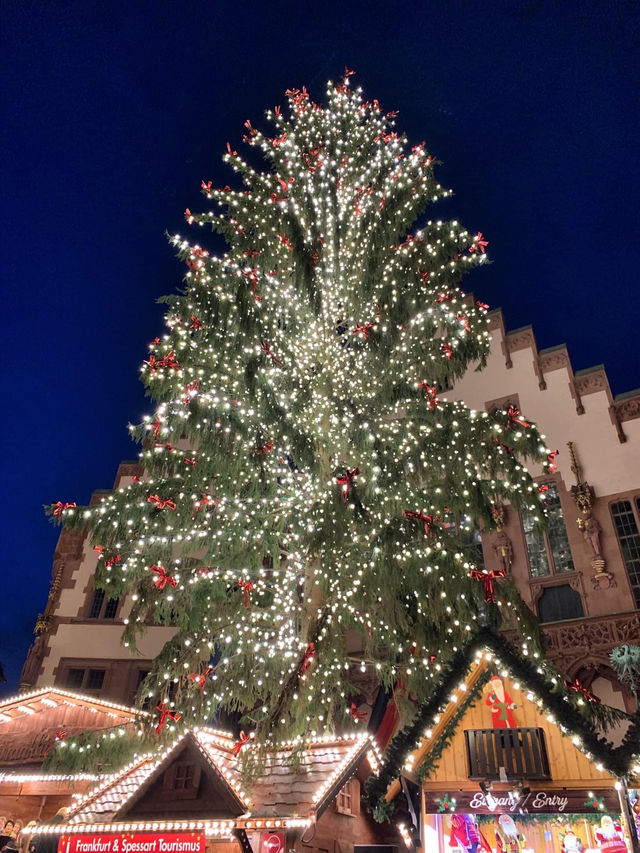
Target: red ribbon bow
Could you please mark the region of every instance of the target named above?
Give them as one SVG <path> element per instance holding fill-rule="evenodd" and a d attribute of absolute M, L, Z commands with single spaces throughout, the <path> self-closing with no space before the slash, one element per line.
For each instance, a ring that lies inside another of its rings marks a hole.
<path fill-rule="evenodd" d="M 196 511 L 194 516 L 197 516 L 203 506 L 211 506 L 216 507 L 220 503 L 220 499 L 216 499 L 209 495 L 203 494 L 201 499 L 195 502 Z"/>
<path fill-rule="evenodd" d="M 347 502 L 354 485 L 354 479 L 360 472 L 359 468 L 355 467 L 352 471 L 347 471 L 345 475 L 336 478 L 338 484 L 343 486 L 343 503 Z"/>
<path fill-rule="evenodd" d="M 192 398 L 199 389 L 199 382 L 197 379 L 185 385 L 185 392 L 184 403 L 189 404 Z"/>
<path fill-rule="evenodd" d="M 426 382 L 422 382 L 418 384 L 418 388 L 422 389 L 425 397 L 429 402 L 429 407 L 431 411 L 434 411 L 437 404 L 440 402 L 437 398 L 437 386 L 431 386 Z"/>
<path fill-rule="evenodd" d="M 246 734 L 244 731 L 240 731 L 239 739 L 234 745 L 232 750 L 232 754 L 237 757 L 240 751 L 246 744 L 250 742 L 251 736 Z"/>
<path fill-rule="evenodd" d="M 170 719 L 175 722 L 180 721 L 182 714 L 167 707 L 164 702 L 160 702 L 157 706 L 156 710 L 160 712 L 160 720 L 155 730 L 157 735 L 160 735 L 167 719 Z"/>
<path fill-rule="evenodd" d="M 67 502 L 64 503 L 58 500 L 53 506 L 53 516 L 58 519 L 62 517 L 64 510 L 77 507 L 77 504 L 74 502 L 71 503 Z"/>
<path fill-rule="evenodd" d="M 185 465 L 192 467 L 196 467 L 198 462 L 194 459 L 185 457 L 183 461 Z"/>
<path fill-rule="evenodd" d="M 404 518 L 414 518 L 424 523 L 424 530 L 427 535 L 433 538 L 436 536 L 433 526 L 435 521 L 439 521 L 440 517 L 439 515 L 435 516 L 407 510 L 404 510 Z"/>
<path fill-rule="evenodd" d="M 442 346 L 442 350 L 448 360 L 452 360 L 453 350 L 452 345 L 448 343 L 443 343 Z"/>
<path fill-rule="evenodd" d="M 584 698 L 591 702 L 600 703 L 601 701 L 599 697 L 598 697 L 587 688 L 576 678 L 573 683 L 567 680 L 563 681 L 566 688 L 581 693 Z"/>
<path fill-rule="evenodd" d="M 121 561 L 121 555 L 119 554 L 114 555 L 116 556 L 112 556 L 107 559 L 105 563 L 105 566 L 110 567 L 114 565 L 119 564 Z"/>
<path fill-rule="evenodd" d="M 464 326 L 465 331 L 470 332 L 471 328 L 468 322 L 468 318 L 458 313 L 456 318 L 459 323 Z"/>
<path fill-rule="evenodd" d="M 189 673 L 187 678 L 195 684 L 197 684 L 201 692 L 203 693 L 206 682 L 207 677 L 213 670 L 213 666 L 208 666 L 205 671 L 201 674 L 197 673 Z"/>
<path fill-rule="evenodd" d="M 193 331 L 204 329 L 204 323 L 196 316 L 192 314 L 190 317 L 191 322 L 189 328 L 192 332 Z"/>
<path fill-rule="evenodd" d="M 159 576 L 153 579 L 153 582 L 157 589 L 163 590 L 166 586 L 168 584 L 175 588 L 178 585 L 176 580 L 173 576 L 169 575 L 163 567 L 155 564 L 149 567 L 149 571 L 157 574 Z"/>
<path fill-rule="evenodd" d="M 555 460 L 556 456 L 559 455 L 559 450 L 556 450 L 549 453 L 548 455 L 549 469 L 549 473 L 554 474 L 557 470 L 557 464 Z"/>
<path fill-rule="evenodd" d="M 532 426 L 521 417 L 521 412 L 519 408 L 512 405 L 510 405 L 507 413 L 508 417 L 508 421 L 507 425 L 509 429 L 516 424 L 525 428 Z"/>
<path fill-rule="evenodd" d="M 65 740 L 67 736 L 67 730 L 57 730 L 55 733 L 55 737 L 54 741 L 46 750 L 44 754 L 45 758 L 55 746 Z"/>
<path fill-rule="evenodd" d="M 308 669 L 316 655 L 315 644 L 312 640 L 309 644 L 305 652 L 304 658 L 300 665 L 299 672 L 300 675 L 304 675 Z"/>
<path fill-rule="evenodd" d="M 368 339 L 369 335 L 369 331 L 375 327 L 376 323 L 365 323 L 364 325 L 358 326 L 352 331 L 352 335 L 361 334 L 364 339 Z"/>
<path fill-rule="evenodd" d="M 484 253 L 486 248 L 489 244 L 488 241 L 484 240 L 482 231 L 477 233 L 474 244 L 469 248 L 469 252 L 473 253 L 479 250 Z"/>
<path fill-rule="evenodd" d="M 279 366 L 282 366 L 283 363 L 278 359 L 272 351 L 268 343 L 261 341 L 261 347 L 264 352 L 273 360 L 273 362 Z"/>
<path fill-rule="evenodd" d="M 504 578 L 506 573 L 504 569 L 487 571 L 478 569 L 472 569 L 469 574 L 469 578 L 484 582 L 484 598 L 485 602 L 496 602 L 494 580 L 498 578 Z"/>
<path fill-rule="evenodd" d="M 366 719 L 367 713 L 366 711 L 358 711 L 355 701 L 351 701 L 350 706 L 349 712 L 352 718 L 356 721 L 360 721 Z"/>
<path fill-rule="evenodd" d="M 254 447 L 254 452 L 259 455 L 264 456 L 273 450 L 275 445 L 274 440 L 269 440 L 264 444 L 255 448 Z"/>
<path fill-rule="evenodd" d="M 95 545 L 94 547 L 93 545 L 93 550 L 97 552 L 101 555 L 102 555 L 104 551 L 104 546 L 99 545 Z M 102 560 L 102 556 L 101 556 L 97 558 Z"/>
<path fill-rule="evenodd" d="M 162 499 L 156 494 L 148 497 L 148 502 L 156 504 L 158 510 L 163 510 L 164 508 L 168 508 L 174 510 L 176 509 L 176 505 L 172 498 Z"/>
<path fill-rule="evenodd" d="M 247 608 L 250 606 L 250 594 L 254 587 L 254 586 L 251 580 L 247 580 L 241 579 L 238 582 L 238 587 L 244 591 L 244 607 Z"/>
<path fill-rule="evenodd" d="M 484 310 L 488 311 L 490 307 L 488 304 L 481 301 L 476 300 L 475 303 L 476 306 Z"/>

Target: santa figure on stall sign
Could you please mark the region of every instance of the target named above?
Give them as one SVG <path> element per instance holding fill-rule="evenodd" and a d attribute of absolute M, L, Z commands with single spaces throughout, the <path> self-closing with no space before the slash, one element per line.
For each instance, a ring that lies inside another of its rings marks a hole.
<path fill-rule="evenodd" d="M 491 708 L 493 728 L 513 728 L 517 725 L 512 711 L 517 707 L 505 689 L 502 679 L 495 674 L 489 681 L 490 689 L 486 699 L 486 705 Z"/>
<path fill-rule="evenodd" d="M 624 840 L 624 836 L 621 825 L 614 822 L 610 816 L 604 815 L 601 820 L 600 825 L 595 831 L 596 838 L 600 849 L 606 853 L 627 853 L 627 847 Z"/>
<path fill-rule="evenodd" d="M 498 819 L 498 826 L 495 831 L 497 847 L 496 848 L 497 853 L 521 853 L 525 846 L 526 842 L 525 838 L 519 831 L 511 815 L 507 814 L 502 814 Z"/>
<path fill-rule="evenodd" d="M 583 849 L 581 842 L 571 827 L 567 827 L 564 834 L 562 837 L 562 853 L 580 853 Z"/>

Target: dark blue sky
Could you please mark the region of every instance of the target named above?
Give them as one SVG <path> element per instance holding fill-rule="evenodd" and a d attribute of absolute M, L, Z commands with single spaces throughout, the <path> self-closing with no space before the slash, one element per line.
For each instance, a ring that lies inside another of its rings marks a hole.
<path fill-rule="evenodd" d="M 436 174 L 457 193 L 452 201 L 433 209 L 434 217 L 454 217 L 489 237 L 492 265 L 466 281 L 480 299 L 504 309 L 509 329 L 533 322 L 540 348 L 567 342 L 575 370 L 604 361 L 615 394 L 640 385 L 638 350 L 639 182 L 639 15 L 635 2 L 453 2 L 284 2 L 117 0 L 102 2 L 3 0 L 0 40 L 3 85 L 1 111 L 3 324 L 1 357 L 3 484 L 0 575 L 3 606 L 0 654 L 13 693 L 37 613 L 44 608 L 57 533 L 44 518 L 41 505 L 55 500 L 87 502 L 92 489 L 111 486 L 119 460 L 136 456 L 124 426 L 149 411 L 137 375 L 148 342 L 162 329 L 156 298 L 175 289 L 183 273 L 164 238 L 164 231 L 187 233 L 182 211 L 204 207 L 199 181 L 227 184 L 228 175 L 220 160 L 227 139 L 239 144 L 246 117 L 258 124 L 264 109 L 282 102 L 284 88 L 304 85 L 321 101 L 326 79 L 339 77 L 345 64 L 357 70 L 356 83 L 389 110 L 399 109 L 398 127 L 445 162 Z"/>

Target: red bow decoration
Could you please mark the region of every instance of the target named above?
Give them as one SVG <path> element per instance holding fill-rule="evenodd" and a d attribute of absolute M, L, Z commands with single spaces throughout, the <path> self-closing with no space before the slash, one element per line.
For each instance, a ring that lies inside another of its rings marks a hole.
<path fill-rule="evenodd" d="M 47 758 L 46 757 L 53 748 L 59 743 L 65 740 L 67 736 L 67 730 L 57 730 L 55 733 L 55 737 L 54 741 L 46 750 L 43 757 Z"/>
<path fill-rule="evenodd" d="M 510 428 L 516 424 L 525 428 L 532 426 L 521 417 L 521 412 L 519 408 L 512 405 L 510 405 L 507 412 L 508 420 L 507 426 Z"/>
<path fill-rule="evenodd" d="M 443 353 L 445 354 L 447 359 L 451 360 L 453 353 L 453 349 L 451 344 L 447 343 L 443 343 L 442 346 Z"/>
<path fill-rule="evenodd" d="M 238 581 L 238 586 L 244 593 L 244 607 L 247 608 L 250 606 L 250 594 L 254 587 L 254 586 L 251 580 L 246 580 L 242 579 Z"/>
<path fill-rule="evenodd" d="M 157 438 L 159 432 L 162 426 L 162 421 L 158 420 L 152 424 L 152 429 L 154 437 L 154 439 Z"/>
<path fill-rule="evenodd" d="M 183 461 L 185 465 L 192 467 L 196 467 L 198 462 L 194 459 L 185 457 Z"/>
<path fill-rule="evenodd" d="M 196 316 L 192 314 L 190 317 L 191 322 L 189 328 L 192 332 L 193 331 L 204 329 L 204 323 Z"/>
<path fill-rule="evenodd" d="M 469 252 L 473 253 L 479 250 L 484 253 L 486 248 L 489 244 L 488 241 L 484 240 L 482 231 L 477 233 L 474 244 L 469 248 Z"/>
<path fill-rule="evenodd" d="M 94 547 L 93 545 L 93 550 L 99 553 L 101 556 L 98 557 L 98 559 L 102 559 L 102 556 L 104 552 L 104 546 L 99 545 L 95 545 Z"/>
<path fill-rule="evenodd" d="M 352 700 L 350 704 L 349 712 L 352 718 L 356 721 L 361 721 L 366 719 L 367 713 L 366 711 L 358 711 L 356 703 Z"/>
<path fill-rule="evenodd" d="M 64 511 L 69 508 L 74 508 L 78 505 L 74 502 L 71 503 L 67 502 L 64 503 L 58 500 L 53 506 L 53 517 L 57 518 L 57 519 L 61 518 Z"/>
<path fill-rule="evenodd" d="M 480 308 L 487 311 L 489 310 L 490 306 L 486 303 L 479 301 L 475 301 L 475 305 Z"/>
<path fill-rule="evenodd" d="M 106 567 L 110 567 L 120 563 L 121 561 L 121 555 L 119 554 L 114 555 L 116 556 L 111 556 L 106 560 L 105 565 Z"/>
<path fill-rule="evenodd" d="M 227 150 L 229 155 L 234 156 L 238 156 L 238 152 L 237 151 L 232 149 L 230 144 L 227 140 Z"/>
<path fill-rule="evenodd" d="M 214 508 L 221 502 L 220 499 L 216 499 L 209 495 L 203 494 L 201 499 L 195 502 L 196 511 L 194 516 L 197 516 L 203 506 L 213 506 Z"/>
<path fill-rule="evenodd" d="M 244 731 L 240 731 L 239 739 L 234 745 L 232 750 L 232 754 L 237 757 L 240 751 L 251 739 L 251 735 L 246 735 Z"/>
<path fill-rule="evenodd" d="M 185 386 L 185 394 L 184 403 L 187 404 L 191 401 L 192 396 L 198 391 L 199 385 L 198 379 L 193 381 Z"/>
<path fill-rule="evenodd" d="M 470 332 L 471 328 L 468 322 L 468 318 L 458 313 L 456 318 L 458 322 L 464 326 L 465 331 Z"/>
<path fill-rule="evenodd" d="M 336 478 L 338 484 L 343 486 L 343 503 L 347 502 L 354 485 L 354 478 L 361 473 L 357 466 L 351 471 L 347 470 L 345 475 Z"/>
<path fill-rule="evenodd" d="M 287 133 L 285 132 L 279 137 L 274 138 L 271 140 L 274 148 L 277 148 L 285 142 L 287 138 Z"/>
<path fill-rule="evenodd" d="M 173 587 L 177 587 L 177 582 L 174 577 L 168 574 L 163 567 L 155 564 L 149 567 L 149 571 L 157 574 L 159 576 L 153 579 L 153 582 L 157 589 L 162 590 L 169 584 Z"/>
<path fill-rule="evenodd" d="M 469 574 L 469 578 L 484 582 L 484 598 L 485 602 L 496 602 L 494 581 L 498 578 L 504 578 L 506 573 L 504 569 L 492 570 L 488 572 L 484 570 L 476 569 L 472 569 Z"/>
<path fill-rule="evenodd" d="M 286 247 L 289 251 L 293 251 L 293 246 L 290 240 L 286 235 L 278 233 L 277 236 L 280 238 L 282 245 Z"/>
<path fill-rule="evenodd" d="M 272 351 L 268 343 L 261 341 L 261 347 L 264 352 L 273 360 L 273 362 L 279 366 L 282 366 L 283 364 L 275 355 Z"/>
<path fill-rule="evenodd" d="M 158 510 L 163 510 L 164 508 L 168 508 L 174 510 L 176 509 L 176 505 L 172 498 L 162 499 L 156 494 L 148 497 L 148 502 L 156 504 Z"/>
<path fill-rule="evenodd" d="M 287 202 L 289 200 L 289 196 L 286 195 L 282 196 L 278 196 L 277 193 L 273 192 L 270 197 L 272 203 L 275 204 L 283 202 Z"/>
<path fill-rule="evenodd" d="M 439 521 L 440 517 L 439 515 L 435 516 L 407 510 L 404 510 L 404 518 L 414 518 L 424 523 L 424 532 L 430 537 L 435 538 L 436 536 L 435 532 L 433 529 L 434 522 Z"/>
<path fill-rule="evenodd" d="M 549 453 L 548 455 L 549 469 L 549 473 L 554 474 L 557 470 L 557 464 L 555 460 L 556 456 L 559 455 L 559 450 L 556 450 Z"/>
<path fill-rule="evenodd" d="M 160 735 L 167 719 L 171 719 L 172 721 L 177 722 L 181 719 L 182 714 L 167 707 L 163 701 L 158 703 L 156 710 L 160 712 L 160 720 L 155 730 L 157 735 Z"/>
<path fill-rule="evenodd" d="M 186 208 L 184 213 L 185 219 L 186 220 L 188 224 L 192 224 L 194 220 L 194 218 L 189 208 Z"/>
<path fill-rule="evenodd" d="M 538 485 L 537 488 L 537 492 L 541 494 L 549 491 L 549 487 L 546 483 L 542 485 Z"/>
<path fill-rule="evenodd" d="M 598 703 L 602 702 L 599 697 L 598 697 L 587 688 L 576 678 L 574 682 L 566 680 L 564 682 L 565 687 L 580 693 L 588 701 Z"/>
<path fill-rule="evenodd" d="M 201 674 L 197 673 L 189 673 L 187 678 L 195 684 L 197 684 L 201 692 L 203 693 L 206 682 L 207 677 L 213 670 L 213 666 L 208 666 L 205 671 Z"/>
<path fill-rule="evenodd" d="M 313 641 L 308 644 L 303 660 L 300 665 L 299 672 L 300 675 L 304 675 L 308 669 L 316 655 L 315 644 Z"/>
<path fill-rule="evenodd" d="M 270 440 L 261 446 L 257 446 L 254 450 L 255 453 L 260 455 L 264 457 L 267 453 L 272 451 L 275 445 L 273 440 Z"/>
<path fill-rule="evenodd" d="M 212 189 L 212 181 L 210 180 L 206 183 L 203 179 L 201 182 L 201 189 L 206 192 L 210 193 Z"/>
<path fill-rule="evenodd" d="M 365 323 L 364 325 L 358 326 L 352 331 L 352 335 L 361 334 L 364 339 L 368 339 L 369 335 L 369 331 L 375 327 L 376 323 Z"/>
<path fill-rule="evenodd" d="M 445 302 L 450 302 L 452 298 L 452 293 L 440 291 L 436 299 L 436 303 L 441 304 Z"/>
<path fill-rule="evenodd" d="M 417 386 L 422 389 L 425 397 L 429 402 L 429 407 L 431 411 L 434 411 L 437 404 L 440 402 L 437 397 L 437 386 L 430 386 L 427 382 L 422 382 Z"/>
<path fill-rule="evenodd" d="M 179 369 L 179 364 L 172 350 L 170 352 L 161 358 L 157 360 L 154 354 L 151 354 L 149 358 L 145 363 L 149 368 L 150 373 L 154 374 L 156 369 L 167 367 L 171 369 Z"/>

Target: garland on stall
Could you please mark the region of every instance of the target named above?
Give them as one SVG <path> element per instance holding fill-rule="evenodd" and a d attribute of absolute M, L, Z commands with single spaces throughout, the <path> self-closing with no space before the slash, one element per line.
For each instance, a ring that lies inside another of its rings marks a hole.
<path fill-rule="evenodd" d="M 154 739 L 148 723 L 140 725 L 134 732 L 130 727 L 117 726 L 107 729 L 84 732 L 72 737 L 58 740 L 45 756 L 42 767 L 45 772 L 61 772 L 72 774 L 83 772 L 112 772 L 128 764 L 139 754 L 145 753 L 158 746 L 158 737 Z"/>
<path fill-rule="evenodd" d="M 496 656 L 498 669 L 504 668 L 534 694 L 546 713 L 551 714 L 563 734 L 580 738 L 583 750 L 591 760 L 601 764 L 612 774 L 619 777 L 629 775 L 632 758 L 640 753 L 640 716 L 628 714 L 595 701 L 586 701 L 574 691 L 568 690 L 562 677 L 540 660 L 533 660 L 518 652 L 504 637 L 488 627 L 480 627 L 471 642 L 454 654 L 441 676 L 440 685 L 430 699 L 419 707 L 413 721 L 395 736 L 387 749 L 385 761 L 377 777 L 370 779 L 365 788 L 369 807 L 376 820 L 386 820 L 393 813 L 394 805 L 385 801 L 385 795 L 391 783 L 398 777 L 411 752 L 417 748 L 425 729 L 433 725 L 433 720 L 449 703 L 450 697 L 469 670 L 477 652 L 486 649 Z M 426 769 L 417 771 L 421 782 L 433 772 L 442 753 L 451 740 L 456 728 L 475 693 L 475 688 L 470 697 L 463 702 L 445 728 L 431 754 L 425 757 Z M 624 719 L 632 721 L 620 747 L 615 748 L 597 732 L 597 726 L 607 727 Z M 490 676 L 488 671 L 480 680 L 479 690 Z"/>
<path fill-rule="evenodd" d="M 558 816 L 551 814 L 522 814 L 518 813 L 511 816 L 518 824 L 527 825 L 546 825 L 566 828 L 568 826 L 574 827 L 580 822 L 585 821 L 595 825 L 599 824 L 603 816 L 610 813 L 605 811 L 601 812 L 578 814 L 575 813 Z M 494 814 L 475 814 L 474 818 L 480 826 L 495 825 L 498 815 Z"/>

